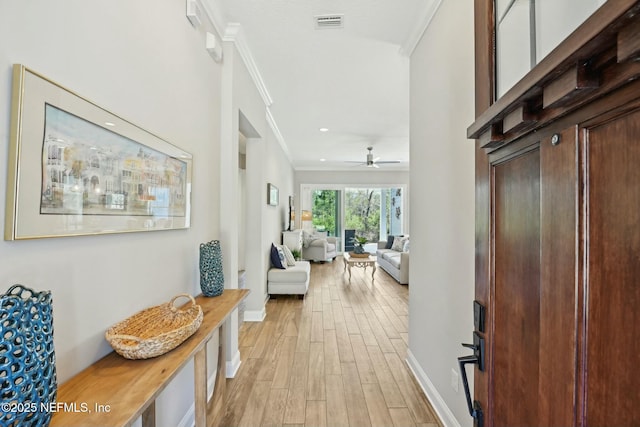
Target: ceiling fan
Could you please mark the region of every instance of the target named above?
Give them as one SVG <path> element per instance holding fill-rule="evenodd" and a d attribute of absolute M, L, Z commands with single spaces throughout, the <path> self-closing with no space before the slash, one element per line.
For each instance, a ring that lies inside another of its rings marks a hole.
<path fill-rule="evenodd" d="M 358 165 L 375 168 L 379 168 L 378 164 L 383 164 L 400 163 L 400 160 L 383 161 L 379 161 L 380 157 L 374 158 L 372 153 L 373 147 L 367 147 L 368 153 L 366 157 L 366 162 L 354 161 L 345 161 L 351 163 L 358 163 Z"/>

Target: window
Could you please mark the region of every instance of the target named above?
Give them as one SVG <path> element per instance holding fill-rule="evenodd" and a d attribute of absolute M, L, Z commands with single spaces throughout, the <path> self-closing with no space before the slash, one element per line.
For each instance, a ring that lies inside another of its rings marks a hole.
<path fill-rule="evenodd" d="M 328 236 L 338 237 L 345 249 L 349 247 L 350 236 L 356 235 L 365 237 L 370 242 L 366 250 L 375 252 L 378 240 L 386 240 L 388 235 L 404 234 L 404 189 L 399 186 L 371 187 L 337 186 L 330 188 L 319 186 L 302 186 L 302 212 L 311 211 L 311 223 L 317 231 L 326 232 Z M 304 229 L 308 224 L 304 218 L 300 226 Z"/>
<path fill-rule="evenodd" d="M 340 236 L 341 232 L 340 223 L 340 209 L 341 191 L 337 190 L 314 190 L 312 193 L 312 225 L 319 231 L 326 231 L 328 236 Z"/>
<path fill-rule="evenodd" d="M 398 188 L 346 188 L 345 193 L 345 229 L 355 230 L 356 235 L 364 237 L 373 244 L 381 240 L 385 240 L 388 234 L 403 234 L 403 214 L 402 189 Z"/>
<path fill-rule="evenodd" d="M 502 96 L 530 70 L 545 57 L 594 12 L 605 0 L 495 0 L 496 66 L 496 89 L 498 98 Z"/>

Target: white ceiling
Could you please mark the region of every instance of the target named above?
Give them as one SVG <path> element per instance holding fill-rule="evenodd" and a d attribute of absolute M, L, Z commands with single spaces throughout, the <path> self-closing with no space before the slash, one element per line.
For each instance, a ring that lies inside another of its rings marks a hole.
<path fill-rule="evenodd" d="M 221 14 L 222 24 L 239 23 L 257 69 L 273 102 L 269 109 L 288 149 L 295 170 L 407 170 L 409 165 L 409 59 L 406 53 L 412 50 L 441 0 L 228 0 L 203 0 L 207 8 Z M 314 15 L 344 14 L 344 29 L 315 29 Z M 344 161 L 366 161 L 367 146 L 372 146 L 374 157 L 380 157 L 380 161 L 401 160 L 399 164 L 385 164 L 376 169 L 355 165 Z M 329 128 L 328 132 L 319 132 L 322 127 Z"/>

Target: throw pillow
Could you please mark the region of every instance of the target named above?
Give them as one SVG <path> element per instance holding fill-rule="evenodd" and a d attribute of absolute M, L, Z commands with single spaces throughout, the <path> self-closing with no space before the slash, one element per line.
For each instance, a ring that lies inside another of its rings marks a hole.
<path fill-rule="evenodd" d="M 284 253 L 286 260 L 288 266 L 295 266 L 295 258 L 292 253 L 290 249 L 285 245 L 281 245 L 280 247 L 281 247 Z"/>
<path fill-rule="evenodd" d="M 314 241 L 319 239 L 319 237 L 306 231 L 303 231 L 303 247 L 308 248 L 310 244 Z"/>
<path fill-rule="evenodd" d="M 277 246 L 277 249 L 280 261 L 281 264 L 283 269 L 285 269 L 289 266 L 288 265 L 284 251 L 281 246 Z"/>
<path fill-rule="evenodd" d="M 396 236 L 390 235 L 389 234 L 387 241 L 386 246 L 385 244 L 385 249 L 391 249 L 394 242 L 394 237 Z"/>
<path fill-rule="evenodd" d="M 281 269 L 285 269 L 287 267 L 282 266 L 279 255 L 278 251 L 275 245 L 272 243 L 271 247 L 270 256 L 270 260 L 273 267 Z"/>
<path fill-rule="evenodd" d="M 406 239 L 403 246 L 403 252 L 410 252 L 410 241 L 407 237 Z"/>
<path fill-rule="evenodd" d="M 401 236 L 395 236 L 394 239 L 391 249 L 391 250 L 399 252 L 401 252 L 403 248 L 404 240 L 403 242 L 404 238 Z"/>
<path fill-rule="evenodd" d="M 305 230 L 303 230 L 302 235 L 303 245 L 304 247 L 308 247 L 309 244 L 311 239 L 311 234 Z"/>

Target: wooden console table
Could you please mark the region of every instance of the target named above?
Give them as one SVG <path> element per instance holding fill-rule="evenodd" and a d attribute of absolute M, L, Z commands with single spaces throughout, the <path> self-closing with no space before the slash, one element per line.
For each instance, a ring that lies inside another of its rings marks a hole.
<path fill-rule="evenodd" d="M 159 357 L 142 360 L 132 360 L 126 359 L 113 352 L 93 364 L 63 384 L 58 387 L 56 412 L 52 415 L 51 426 L 78 427 L 100 426 L 104 427 L 129 426 L 142 415 L 142 427 L 155 427 L 155 399 L 190 359 L 194 358 L 195 414 L 195 427 L 207 427 L 207 382 L 206 343 L 218 332 L 219 338 L 218 362 L 214 393 L 211 400 L 213 414 L 220 414 L 224 404 L 225 382 L 227 320 L 232 312 L 248 294 L 250 290 L 236 289 L 225 289 L 222 295 L 210 298 L 199 295 L 195 302 L 202 307 L 204 316 L 202 324 L 196 333 L 175 349 Z"/>

